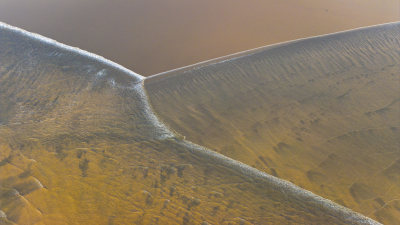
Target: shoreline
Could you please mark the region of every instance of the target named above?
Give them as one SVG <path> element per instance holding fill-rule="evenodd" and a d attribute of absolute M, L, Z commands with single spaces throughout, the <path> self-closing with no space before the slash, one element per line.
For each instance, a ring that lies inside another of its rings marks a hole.
<path fill-rule="evenodd" d="M 155 129 L 167 136 L 159 138 L 163 140 L 173 139 L 179 144 L 186 147 L 193 154 L 208 158 L 225 166 L 241 173 L 242 175 L 259 179 L 284 193 L 288 193 L 290 196 L 309 202 L 325 209 L 327 213 L 338 217 L 350 222 L 365 224 L 380 224 L 380 223 L 362 214 L 333 202 L 308 190 L 302 188 L 286 180 L 275 177 L 234 159 L 228 157 L 205 147 L 192 142 L 178 139 L 178 136 L 183 134 L 176 133 L 165 123 L 160 119 L 152 108 L 144 84 L 146 80 L 160 78 L 165 79 L 178 72 L 199 68 L 224 62 L 253 54 L 280 46 L 284 46 L 304 40 L 311 40 L 317 38 L 348 32 L 344 31 L 323 35 L 289 41 L 261 47 L 205 61 L 147 77 L 144 77 L 124 67 L 101 56 L 88 52 L 84 50 L 66 45 L 40 35 L 23 30 L 0 22 L 0 29 L 6 29 L 23 35 L 28 38 L 31 38 L 44 44 L 48 44 L 69 52 L 84 56 L 90 59 L 101 62 L 108 66 L 128 74 L 139 80 L 141 82 L 135 87 L 140 90 L 135 90 L 140 96 L 144 108 L 144 112 L 148 117 L 149 122 L 153 125 Z M 384 25 L 397 24 L 400 22 L 394 22 L 353 29 L 348 31 L 361 30 Z"/>
<path fill-rule="evenodd" d="M 264 51 L 297 43 L 303 41 L 318 39 L 320 38 L 333 36 L 335 35 L 349 33 L 347 32 L 359 31 L 382 26 L 388 26 L 398 24 L 400 24 L 400 21 L 394 21 L 392 22 L 379 24 L 355 28 L 336 32 L 319 35 L 302 38 L 281 42 L 276 43 L 262 46 L 255 48 L 234 53 L 203 61 L 202 61 L 189 65 L 166 71 L 158 73 L 148 76 L 144 77 L 145 80 L 156 79 L 163 79 L 162 75 L 163 76 L 173 76 L 177 73 L 185 73 L 183 72 L 199 69 L 206 66 L 213 65 L 237 59 L 243 57 L 259 53 Z"/>

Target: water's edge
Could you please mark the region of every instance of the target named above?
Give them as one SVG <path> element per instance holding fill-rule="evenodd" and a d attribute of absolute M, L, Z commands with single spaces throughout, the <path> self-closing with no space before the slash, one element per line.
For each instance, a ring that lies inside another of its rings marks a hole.
<path fill-rule="evenodd" d="M 231 54 L 199 62 L 189 65 L 174 69 L 162 72 L 145 77 L 146 80 L 153 79 L 166 79 L 167 77 L 193 70 L 199 69 L 206 66 L 213 65 L 233 60 L 252 55 L 268 50 L 292 44 L 303 41 L 323 38 L 340 34 L 359 31 L 376 27 L 400 24 L 400 21 L 396 21 L 392 22 L 368 26 L 365 26 L 347 30 L 330 33 L 313 36 L 297 39 L 271 44 Z"/>
<path fill-rule="evenodd" d="M 134 88 L 139 95 L 146 112 L 148 121 L 164 136 L 153 137 L 157 139 L 173 139 L 181 145 L 186 147 L 191 153 L 205 157 L 243 174 L 261 181 L 277 189 L 286 194 L 305 201 L 313 203 L 325 209 L 332 215 L 343 219 L 351 223 L 362 224 L 381 224 L 376 221 L 352 210 L 335 203 L 331 201 L 299 187 L 288 181 L 278 178 L 256 169 L 250 166 L 206 148 L 186 140 L 182 140 L 177 132 L 171 130 L 156 114 L 152 108 L 150 103 L 143 83 L 145 80 L 157 78 L 174 72 L 195 69 L 195 68 L 222 62 L 235 58 L 253 54 L 258 52 L 267 50 L 274 47 L 305 40 L 327 36 L 327 34 L 309 38 L 305 38 L 292 41 L 265 46 L 258 48 L 215 59 L 210 60 L 189 66 L 151 76 L 146 78 L 124 67 L 101 56 L 88 52 L 84 50 L 66 45 L 40 35 L 26 31 L 16 27 L 0 22 L 0 30 L 6 30 L 17 33 L 24 36 L 58 48 L 62 50 L 70 52 L 101 62 L 110 67 L 134 77 L 140 81 Z M 379 26 L 382 25 L 376 25 L 350 30 L 351 31 Z M 381 24 L 383 25 L 392 24 L 394 23 Z M 344 32 L 336 32 L 335 34 Z"/>

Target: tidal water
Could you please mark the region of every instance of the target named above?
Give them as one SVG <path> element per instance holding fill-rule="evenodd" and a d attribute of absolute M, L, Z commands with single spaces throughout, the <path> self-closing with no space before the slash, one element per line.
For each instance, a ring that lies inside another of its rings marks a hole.
<path fill-rule="evenodd" d="M 0 0 L 0 21 L 46 36 L 69 45 L 76 46 L 103 56 L 145 76 L 157 73 L 209 59 L 273 43 L 364 26 L 399 20 L 399 0 L 366 1 L 362 0 L 335 0 L 329 1 L 307 0 L 290 0 L 286 1 L 274 0 L 259 1 L 255 0 L 116 0 Z"/>

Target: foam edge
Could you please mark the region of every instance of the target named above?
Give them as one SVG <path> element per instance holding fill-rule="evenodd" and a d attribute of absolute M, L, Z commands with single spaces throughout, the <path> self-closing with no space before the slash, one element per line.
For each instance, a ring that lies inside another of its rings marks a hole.
<path fill-rule="evenodd" d="M 95 60 L 103 63 L 108 66 L 125 73 L 139 80 L 143 80 L 146 78 L 134 72 L 121 65 L 116 63 L 101 56 L 76 47 L 74 47 L 64 44 L 52 39 L 43 36 L 39 34 L 30 32 L 14 26 L 5 23 L 0 21 L 0 30 L 7 30 L 38 41 L 44 44 L 50 45 L 69 52 L 75 53 L 79 55 L 87 57 L 89 59 Z"/>
<path fill-rule="evenodd" d="M 78 48 L 69 46 L 38 34 L 32 33 L 16 27 L 0 22 L 0 29 L 10 30 L 11 31 L 55 47 L 84 56 L 90 59 L 97 60 L 111 67 L 126 73 L 142 81 L 134 88 L 140 95 L 144 105 L 148 118 L 156 128 L 161 129 L 165 136 L 159 139 L 175 139 L 180 144 L 188 148 L 194 154 L 200 155 L 216 161 L 227 167 L 235 170 L 247 176 L 260 179 L 266 183 L 278 189 L 283 192 L 302 199 L 311 201 L 331 212 L 333 216 L 338 216 L 347 221 L 359 224 L 380 224 L 380 223 L 352 210 L 326 199 L 307 190 L 301 188 L 290 182 L 273 176 L 233 159 L 218 153 L 207 148 L 185 140 L 181 140 L 176 137 L 180 134 L 171 131 L 168 126 L 159 119 L 152 108 L 145 90 L 143 83 L 146 78 L 114 62 L 103 57 Z M 292 43 L 293 41 L 278 44 L 278 45 Z M 264 48 L 272 46 L 265 46 L 258 49 L 264 50 Z M 254 49 L 245 51 L 247 53 L 254 51 Z M 159 76 L 169 72 L 169 71 L 156 75 Z M 234 54 L 234 55 L 241 54 L 244 52 Z M 183 69 L 179 68 L 173 71 Z M 294 40 L 299 41 L 304 39 Z M 208 60 L 207 62 L 214 60 Z M 273 47 L 277 45 L 276 43 Z M 184 68 L 192 67 L 190 66 Z M 150 76 L 150 78 L 155 76 Z"/>

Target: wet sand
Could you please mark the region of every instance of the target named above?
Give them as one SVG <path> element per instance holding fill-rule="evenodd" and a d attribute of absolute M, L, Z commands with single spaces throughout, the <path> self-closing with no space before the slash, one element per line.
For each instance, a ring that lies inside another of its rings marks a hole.
<path fill-rule="evenodd" d="M 343 32 L 271 46 L 207 63 L 149 77 L 144 82 L 153 109 L 166 124 L 189 140 L 209 148 L 272 175 L 292 182 L 297 185 L 386 224 L 400 224 L 400 185 L 400 131 L 399 117 L 400 113 L 399 73 L 400 69 L 400 23 L 389 24 Z"/>
<path fill-rule="evenodd" d="M 141 82 L 143 78 L 111 62 L 98 57 L 43 38 L 0 23 L 0 214 L 0 224 L 12 225 L 19 224 L 29 225 L 46 224 L 56 225 L 87 224 L 144 224 L 286 224 L 291 222 L 301 224 L 379 224 L 372 220 L 285 181 L 266 174 L 204 148 L 186 141 L 172 133 L 160 122 L 150 108 Z"/>
<path fill-rule="evenodd" d="M 204 1 L 162 0 L 141 1 L 137 0 L 131 1 L 124 0 L 110 1 L 89 0 L 85 1 L 77 0 L 64 1 L 58 0 L 23 0 L 19 1 L 9 0 L 0 0 L 0 20 L 49 37 L 70 45 L 79 47 L 113 60 L 143 75 L 150 75 L 205 60 L 273 43 L 364 26 L 399 20 L 399 0 L 366 1 L 362 0 L 340 1 L 295 0 L 285 1 L 272 0 L 264 1 L 240 1 L 236 0 Z"/>

